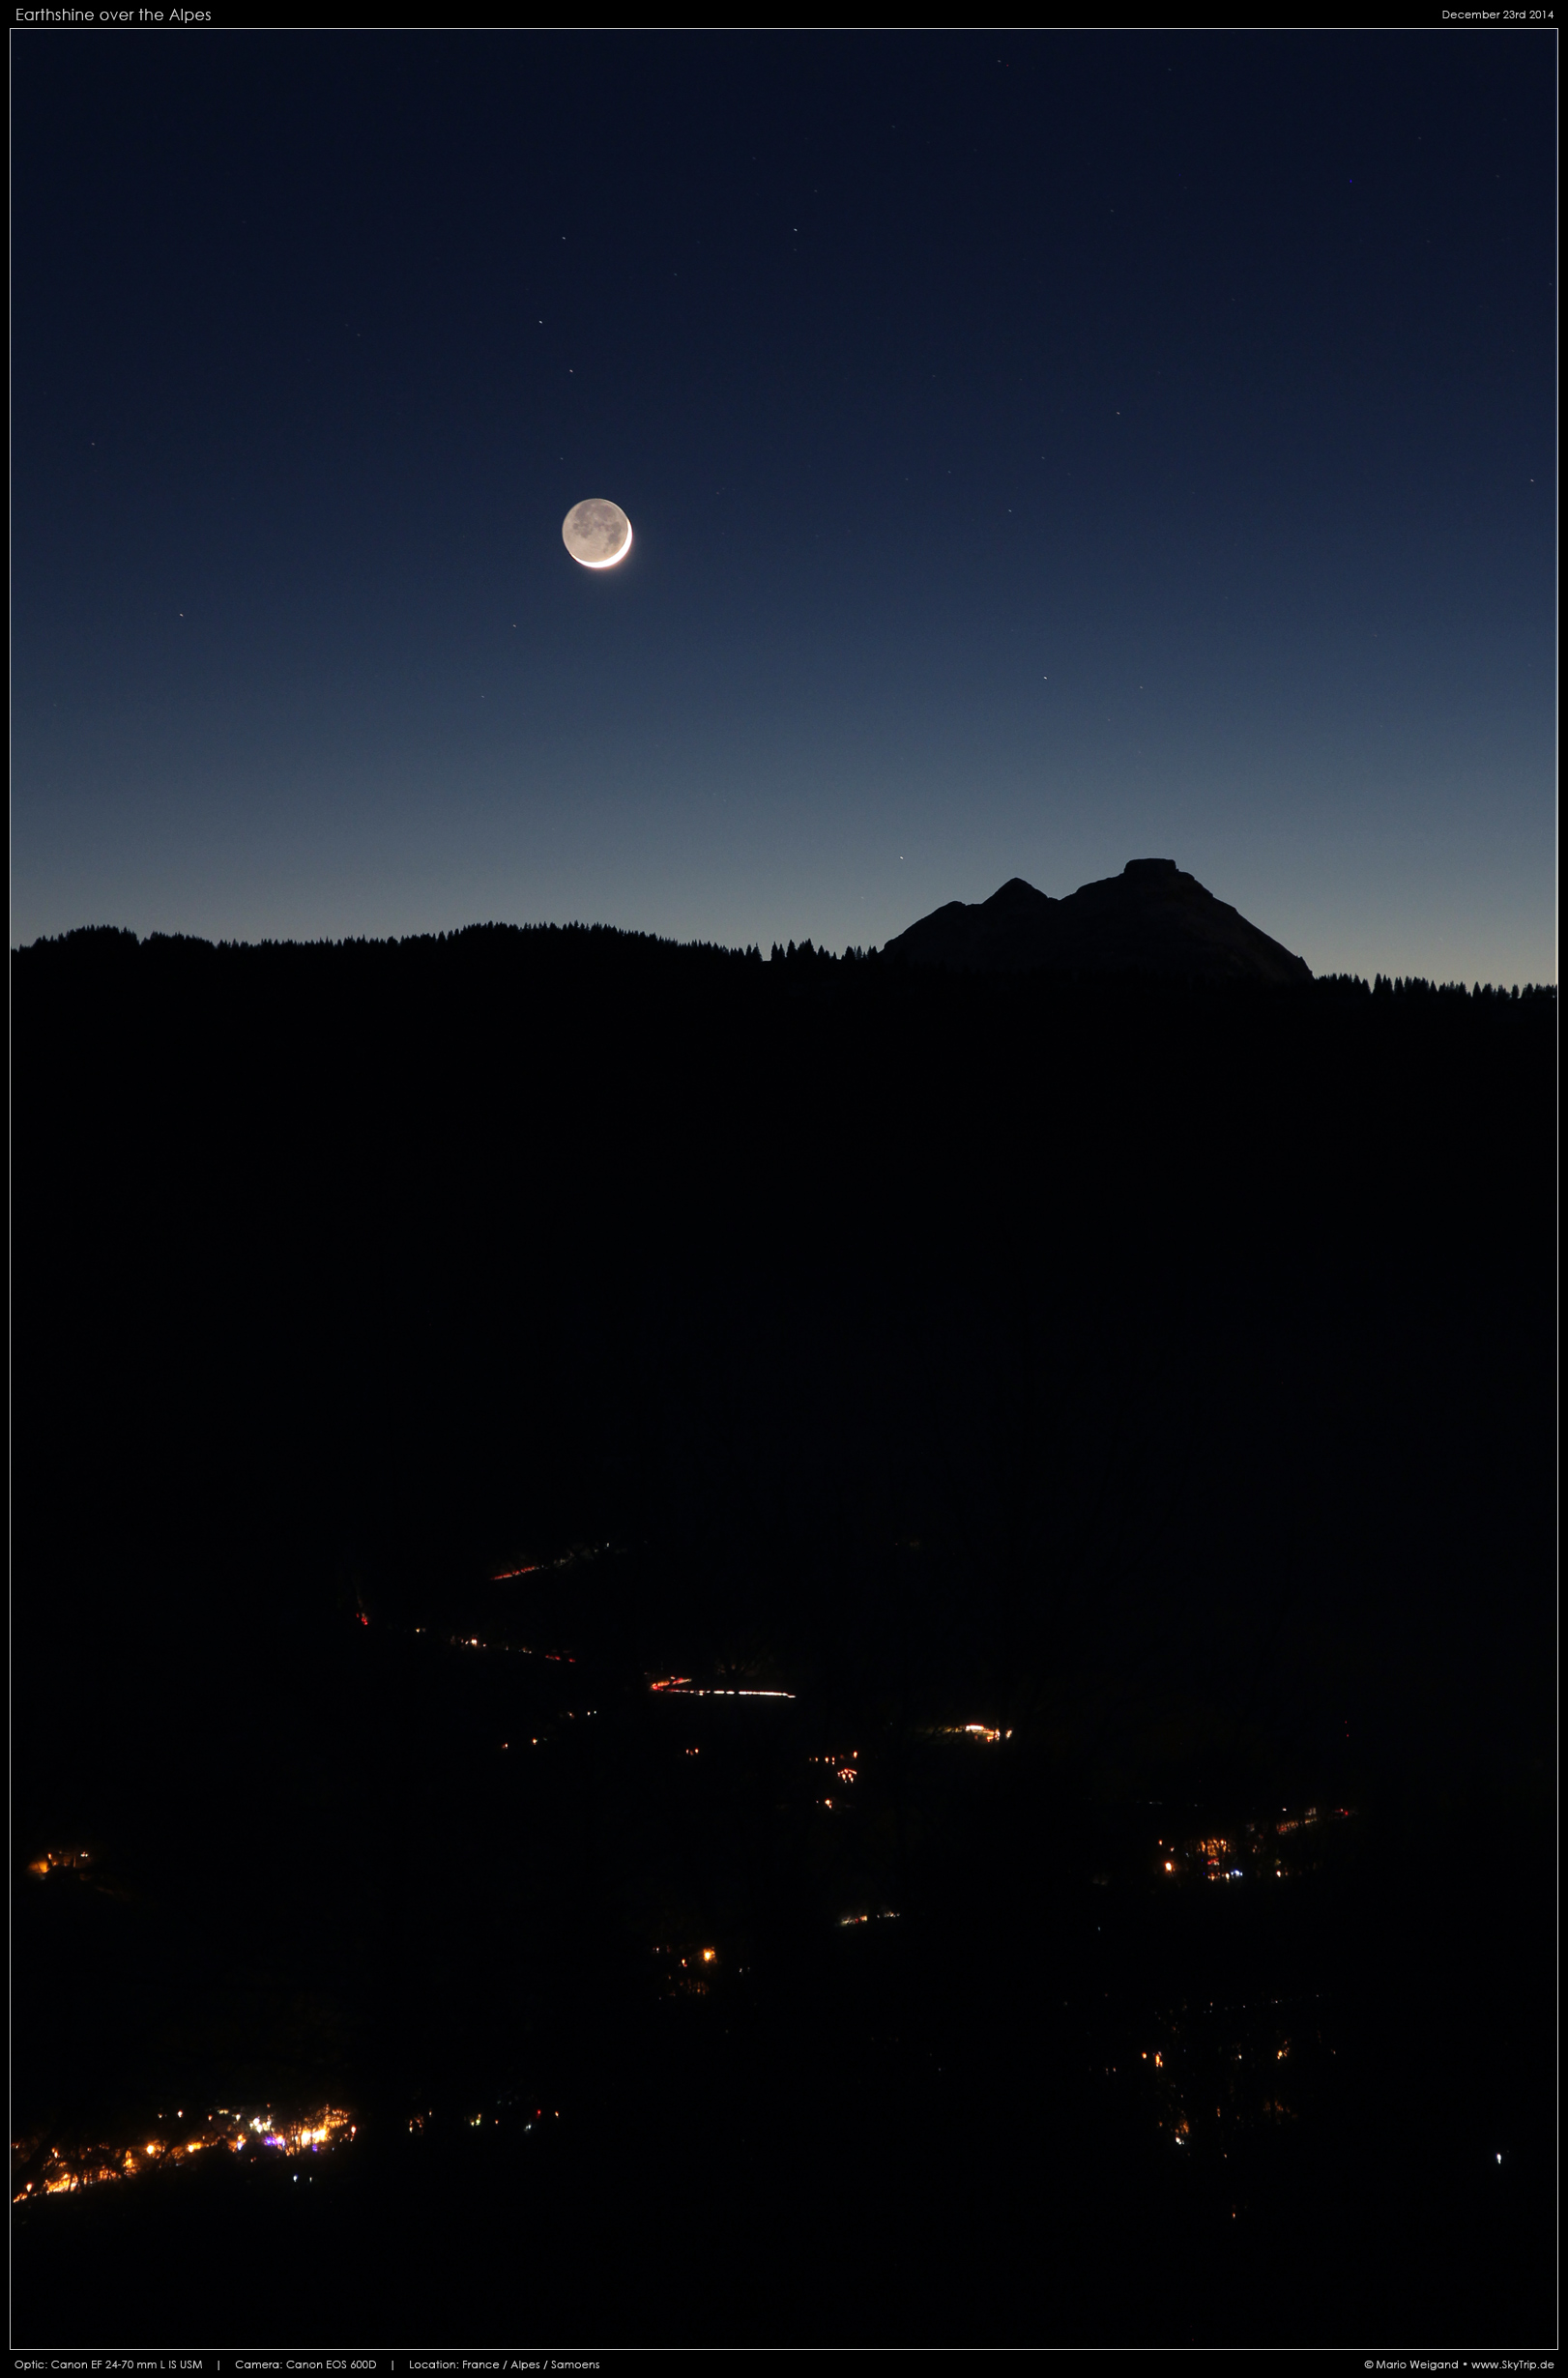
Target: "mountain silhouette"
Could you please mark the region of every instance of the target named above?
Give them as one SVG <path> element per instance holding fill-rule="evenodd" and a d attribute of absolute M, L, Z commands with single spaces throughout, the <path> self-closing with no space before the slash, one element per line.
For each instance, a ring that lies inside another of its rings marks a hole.
<path fill-rule="evenodd" d="M 884 954 L 915 964 L 983 972 L 1026 972 L 1040 969 L 1091 972 L 1133 971 L 1183 977 L 1285 985 L 1311 981 L 1308 965 L 1220 900 L 1169 858 L 1130 859 L 1120 876 L 1089 883 L 1063 899 L 1055 899 L 1016 877 L 982 903 L 949 902 L 886 943 Z"/>

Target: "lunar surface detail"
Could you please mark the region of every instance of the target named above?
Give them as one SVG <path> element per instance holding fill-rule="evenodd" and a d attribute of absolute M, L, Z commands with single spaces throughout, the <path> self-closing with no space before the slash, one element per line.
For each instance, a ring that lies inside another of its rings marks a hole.
<path fill-rule="evenodd" d="M 600 569 L 619 564 L 629 550 L 633 538 L 629 519 L 618 505 L 604 498 L 583 499 L 571 508 L 563 524 L 563 538 L 569 555 L 586 568 Z"/>

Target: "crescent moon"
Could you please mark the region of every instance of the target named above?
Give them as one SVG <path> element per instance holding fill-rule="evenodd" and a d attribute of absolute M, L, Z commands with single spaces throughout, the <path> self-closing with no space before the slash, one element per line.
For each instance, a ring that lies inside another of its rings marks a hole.
<path fill-rule="evenodd" d="M 564 543 L 573 559 L 588 569 L 605 569 L 619 565 L 630 550 L 632 539 L 631 524 L 623 509 L 609 499 L 595 498 L 582 500 L 566 514 L 562 531 Z"/>

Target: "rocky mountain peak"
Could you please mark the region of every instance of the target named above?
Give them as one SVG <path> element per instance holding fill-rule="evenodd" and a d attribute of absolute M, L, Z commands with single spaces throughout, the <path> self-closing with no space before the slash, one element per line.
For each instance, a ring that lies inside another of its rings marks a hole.
<path fill-rule="evenodd" d="M 1045 969 L 1085 972 L 1139 972 L 1177 977 L 1284 985 L 1312 979 L 1307 964 L 1215 896 L 1170 857 L 1129 859 L 1120 875 L 1087 884 L 1065 898 L 1054 898 L 1015 876 L 982 903 L 948 902 L 885 944 L 885 954 L 904 962 L 974 972 L 1024 972 Z"/>

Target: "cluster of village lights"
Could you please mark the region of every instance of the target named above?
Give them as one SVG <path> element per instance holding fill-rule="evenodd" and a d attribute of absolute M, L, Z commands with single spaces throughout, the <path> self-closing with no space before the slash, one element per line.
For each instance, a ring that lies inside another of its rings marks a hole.
<path fill-rule="evenodd" d="M 650 1681 L 649 1689 L 653 1692 L 662 1692 L 699 1697 L 756 1697 L 794 1700 L 795 1695 L 780 1690 L 769 1689 L 697 1687 L 689 1677 L 679 1676 Z"/>
<path fill-rule="evenodd" d="M 270 2108 L 248 2117 L 222 2107 L 207 2115 L 203 2132 L 181 2139 L 151 2138 L 131 2146 L 96 2145 L 89 2149 L 53 2148 L 37 2179 L 26 2182 L 18 2192 L 20 2198 L 67 2193 L 109 2182 L 135 2178 L 150 2169 L 181 2162 L 215 2146 L 239 2154 L 249 2145 L 269 2149 L 288 2157 L 352 2141 L 358 2131 L 348 2111 L 328 2105 L 299 2122 L 279 2125 Z M 177 2109 L 176 2120 L 184 2121 L 184 2109 Z"/>

